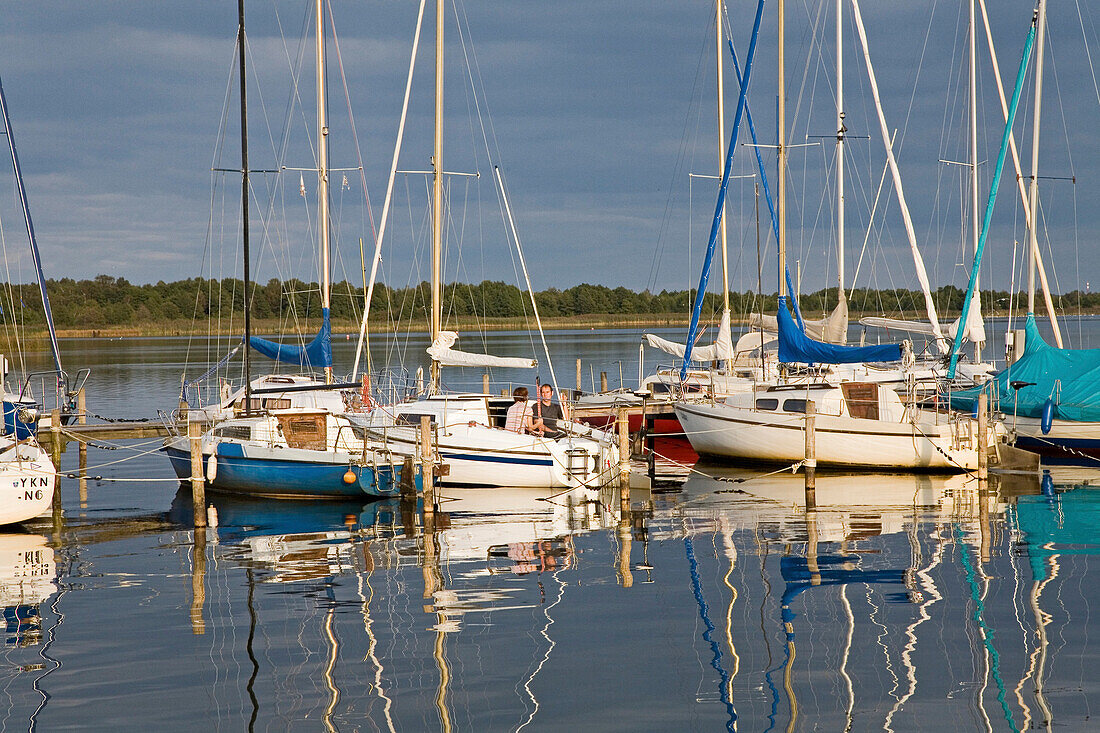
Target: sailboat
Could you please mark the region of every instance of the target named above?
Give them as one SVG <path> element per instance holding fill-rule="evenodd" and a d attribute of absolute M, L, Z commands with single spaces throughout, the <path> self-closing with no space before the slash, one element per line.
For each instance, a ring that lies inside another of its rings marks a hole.
<path fill-rule="evenodd" d="M 432 246 L 431 257 L 430 382 L 426 396 L 347 415 L 352 424 L 365 430 L 368 437 L 381 440 L 398 452 L 414 453 L 418 444 L 421 417 L 428 416 L 433 426 L 438 457 L 449 467 L 439 482 L 447 486 L 558 488 L 599 487 L 617 478 L 619 454 L 611 435 L 568 420 L 558 420 L 558 429 L 565 435 L 555 438 L 506 430 L 506 412 L 515 400 L 481 393 L 451 394 L 441 390 L 441 366 L 463 366 L 533 368 L 538 364 L 533 360 L 472 353 L 453 349 L 459 334 L 443 329 L 442 243 L 443 223 L 443 68 L 444 2 L 439 0 L 436 7 L 436 78 L 434 149 L 432 160 Z M 511 224 L 511 216 L 499 169 L 494 174 Z M 537 414 L 538 407 L 531 405 L 531 414 Z M 542 332 L 536 306 L 535 317 Z M 519 243 L 512 223 L 513 238 Z"/>
<path fill-rule="evenodd" d="M 873 382 L 799 383 L 781 382 L 709 403 L 676 402 L 675 411 L 695 452 L 713 457 L 796 464 L 806 456 L 805 415 L 816 411 L 816 460 L 818 465 L 966 471 L 977 467 L 979 450 L 983 450 L 975 423 L 969 415 L 946 415 L 920 409 L 912 398 L 904 403 L 898 393 Z M 780 363 L 785 364 L 858 364 L 870 362 L 899 362 L 911 357 L 905 344 L 851 347 L 814 341 L 797 325 L 787 307 L 786 254 L 786 170 L 783 31 L 783 2 L 779 6 L 779 41 L 778 170 L 779 305 L 777 315 Z M 715 218 L 720 217 L 730 165 L 728 159 Z M 853 3 L 857 27 L 864 41 L 864 31 L 857 3 Z M 872 91 L 878 93 L 871 73 Z"/>
<path fill-rule="evenodd" d="M 27 375 L 15 393 L 7 389 L 8 360 L 0 355 L 0 399 L 3 405 L 3 420 L 0 424 L 0 525 L 23 522 L 47 512 L 52 505 L 56 483 L 56 468 L 49 456 L 37 442 L 35 435 L 43 408 L 29 388 L 36 375 Z M 2 83 L 0 83 L 0 110 L 11 156 L 17 189 L 38 279 L 56 371 L 37 375 L 46 376 L 55 383 L 57 406 L 68 413 L 75 404 L 76 393 L 87 377 L 89 370 L 82 370 L 77 376 L 79 384 L 74 385 L 62 369 L 58 345 L 32 222 Z"/>
<path fill-rule="evenodd" d="M 316 0 L 316 20 L 318 116 L 317 136 L 322 286 L 322 325 L 316 337 L 306 346 L 281 344 L 252 336 L 247 304 L 245 319 L 245 384 L 239 396 L 229 394 L 227 402 L 202 416 L 214 419 L 213 425 L 201 438 L 207 484 L 213 489 L 261 496 L 349 498 L 368 496 L 390 496 L 399 493 L 404 458 L 377 440 L 365 440 L 363 432 L 340 415 L 348 406 L 343 397 L 333 379 L 329 311 L 330 296 L 327 138 L 323 0 Z M 243 0 L 239 0 L 239 45 L 242 153 L 242 193 L 245 293 L 250 292 L 248 238 L 248 177 L 244 15 Z M 307 376 L 268 376 L 258 383 L 250 380 L 250 348 L 278 361 L 295 362 L 304 367 L 324 369 L 323 382 Z M 167 438 L 164 448 L 179 479 L 191 476 L 189 438 L 180 434 Z"/>
<path fill-rule="evenodd" d="M 945 395 L 956 409 L 972 409 L 983 390 L 1005 416 L 1005 425 L 1016 445 L 1027 450 L 1071 460 L 1100 454 L 1100 349 L 1070 349 L 1048 344 L 1039 331 L 1035 313 L 1036 274 L 1042 275 L 1038 241 L 1038 151 L 1041 115 L 1042 67 L 1046 19 L 1046 2 L 1039 1 L 1033 25 L 1037 25 L 1035 98 L 1033 116 L 1031 173 L 1027 207 L 1029 244 L 1027 313 L 1023 330 L 1015 333 L 1014 349 L 1020 355 L 985 386 Z M 974 288 L 982 252 L 975 253 L 970 289 Z M 1060 333 L 1054 320 L 1055 339 L 1060 342 Z"/>

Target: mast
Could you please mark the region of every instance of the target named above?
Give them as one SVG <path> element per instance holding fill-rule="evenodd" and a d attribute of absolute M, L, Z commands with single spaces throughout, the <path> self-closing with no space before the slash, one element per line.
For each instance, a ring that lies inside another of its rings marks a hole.
<path fill-rule="evenodd" d="M 328 129 L 326 115 L 326 88 L 325 84 L 323 0 L 316 0 L 316 34 L 317 38 L 316 51 L 318 152 L 318 180 L 319 186 L 318 201 L 321 242 L 321 289 L 322 313 L 327 314 L 330 308 L 330 235 L 329 212 L 328 139 Z M 333 383 L 332 366 L 324 366 L 325 384 Z"/>
<path fill-rule="evenodd" d="M 784 17 L 784 0 L 778 0 L 778 88 L 777 111 L 777 145 L 778 167 L 777 198 L 777 214 L 779 234 L 778 241 L 779 308 L 784 308 L 787 294 L 784 274 L 786 270 L 786 179 L 785 166 L 786 162 L 785 139 L 785 110 Z"/>
<path fill-rule="evenodd" d="M 972 229 L 972 241 L 973 253 L 977 253 L 980 233 L 978 218 L 979 196 L 977 136 L 976 45 L 977 30 L 976 21 L 976 0 L 970 0 L 969 76 L 970 158 L 971 176 L 970 187 L 973 224 Z M 981 363 L 981 343 L 974 340 L 974 362 Z M 980 296 L 979 273 L 975 272 L 975 293 L 978 294 L 980 311 Z M 960 322 L 959 328 L 968 331 L 968 325 Z"/>
<path fill-rule="evenodd" d="M 717 90 L 717 107 L 719 167 L 719 176 L 723 176 L 725 159 L 724 106 L 723 55 L 723 45 L 722 0 L 716 0 L 716 68 Z M 720 234 L 722 265 L 722 285 L 724 322 L 728 322 L 730 309 L 727 247 L 727 233 L 726 220 L 723 200 L 723 213 L 720 224 Z M 731 359 L 726 359 L 727 372 L 732 371 L 732 363 Z"/>
<path fill-rule="evenodd" d="M 837 144 L 836 155 L 837 193 L 837 245 L 838 279 L 838 297 L 841 302 L 846 299 L 845 285 L 844 238 L 844 225 L 845 221 L 844 208 L 845 199 L 844 190 L 844 156 L 846 127 L 844 121 L 846 116 L 843 107 L 842 14 L 843 0 L 836 0 L 836 76 Z"/>
<path fill-rule="evenodd" d="M 433 204 L 431 270 L 431 327 L 430 340 L 433 344 L 440 334 L 442 317 L 442 279 L 441 274 L 443 205 L 442 177 L 443 173 L 442 154 L 443 92 L 443 78 L 444 0 L 437 0 L 436 4 L 435 95 L 435 124 L 434 151 L 432 159 L 433 175 Z M 430 393 L 438 393 L 440 385 L 440 363 L 433 357 L 430 369 Z"/>
<path fill-rule="evenodd" d="M 1040 256 L 1037 236 L 1038 220 L 1038 193 L 1037 189 L 1042 90 L 1044 45 L 1046 20 L 1046 2 L 1038 0 L 1037 36 L 1036 41 L 1035 91 L 1031 161 L 1031 179 L 1029 193 L 1029 210 L 1031 214 L 1029 232 L 1030 255 L 1028 259 L 1028 278 L 1027 313 L 1034 314 L 1036 263 Z"/>
<path fill-rule="evenodd" d="M 250 316 L 251 294 L 249 241 L 249 174 L 247 136 L 247 120 L 244 5 L 244 0 L 238 0 L 238 17 L 239 23 L 238 38 L 240 95 L 240 116 L 242 183 L 242 241 L 244 293 L 245 345 L 243 360 L 245 391 L 245 414 L 251 414 L 251 320 Z"/>
<path fill-rule="evenodd" d="M 33 261 L 35 268 L 49 334 L 50 345 L 57 375 L 58 390 L 62 389 L 63 373 L 58 344 L 42 266 L 18 157 L 2 84 L 0 84 L 0 112 L 3 118 L 4 130 L 8 140 L 19 197 L 29 238 Z"/>

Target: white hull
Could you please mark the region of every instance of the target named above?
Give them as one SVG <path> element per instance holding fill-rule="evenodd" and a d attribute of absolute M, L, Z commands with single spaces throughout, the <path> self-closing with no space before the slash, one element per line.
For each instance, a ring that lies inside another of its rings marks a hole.
<path fill-rule="evenodd" d="M 1 436 L 0 441 L 0 525 L 24 522 L 45 513 L 51 509 L 56 479 L 56 471 L 46 452 L 31 439 L 17 445 L 10 436 Z"/>
<path fill-rule="evenodd" d="M 977 469 L 977 452 L 974 440 L 956 440 L 950 424 L 917 424 L 820 414 L 815 417 L 816 459 L 818 466 L 861 466 L 865 467 L 957 471 Z M 806 440 L 803 416 L 723 405 L 678 403 L 676 413 L 694 450 L 702 455 L 777 463 L 795 463 L 804 459 L 806 454 Z"/>
<path fill-rule="evenodd" d="M 564 489 L 569 488 L 597 488 L 617 478 L 618 453 L 614 447 L 588 438 L 574 437 L 555 440 L 477 425 L 450 426 L 438 435 L 439 458 L 447 467 L 448 473 L 439 479 L 441 485 Z M 372 428 L 397 453 L 415 454 L 418 442 L 418 427 L 388 426 L 382 429 Z"/>

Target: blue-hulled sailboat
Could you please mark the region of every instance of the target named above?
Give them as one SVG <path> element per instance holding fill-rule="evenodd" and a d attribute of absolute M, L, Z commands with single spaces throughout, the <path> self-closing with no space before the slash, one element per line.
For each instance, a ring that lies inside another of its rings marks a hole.
<path fill-rule="evenodd" d="M 244 361 L 246 380 L 241 395 L 206 416 L 213 417 L 213 426 L 202 435 L 201 444 L 207 484 L 211 489 L 258 496 L 340 499 L 397 495 L 405 457 L 390 452 L 381 441 L 365 439 L 365 433 L 342 416 L 349 406 L 345 398 L 347 386 L 333 383 L 330 316 L 328 152 L 324 67 L 324 18 L 322 0 L 316 0 L 319 213 L 322 269 L 322 326 L 312 341 L 304 346 L 281 344 L 252 336 L 246 296 Z M 248 177 L 244 15 L 243 0 L 239 0 L 239 56 L 242 150 L 242 192 L 245 293 L 250 293 L 248 238 Z M 278 361 L 296 364 L 307 370 L 323 370 L 323 379 L 306 376 L 267 376 L 258 390 L 250 378 L 250 348 Z M 178 434 L 167 439 L 164 448 L 178 477 L 185 479 L 191 476 L 189 438 Z M 309 400 L 298 398 L 308 392 Z"/>

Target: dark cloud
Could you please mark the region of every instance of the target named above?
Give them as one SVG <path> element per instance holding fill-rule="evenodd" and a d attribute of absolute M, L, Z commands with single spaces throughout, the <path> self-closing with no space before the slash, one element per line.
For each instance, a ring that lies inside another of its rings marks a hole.
<path fill-rule="evenodd" d="M 585 281 L 639 288 L 681 287 L 695 279 L 713 211 L 714 184 L 687 175 L 716 172 L 712 6 L 706 3 L 497 2 L 464 5 L 461 35 L 449 9 L 445 165 L 451 171 L 482 172 L 478 197 L 467 179 L 453 178 L 448 272 L 464 277 L 513 279 L 482 137 L 504 171 L 535 287 L 566 287 Z M 44 2 L 9 13 L 0 32 L 0 64 L 49 276 L 81 278 L 104 272 L 141 282 L 229 272 L 240 258 L 208 251 L 232 245 L 237 224 L 234 182 L 222 179 L 212 193 L 210 168 L 238 166 L 234 70 L 235 3 Z M 917 233 L 935 283 L 964 283 L 967 239 L 962 221 L 963 169 L 939 163 L 966 154 L 966 6 L 927 1 L 912 3 L 864 3 L 863 12 L 889 126 L 897 128 L 899 159 Z M 1052 180 L 1043 186 L 1043 212 L 1063 291 L 1097 275 L 1087 251 L 1097 232 L 1095 193 L 1097 93 L 1087 51 L 1097 49 L 1095 23 L 1087 9 L 1052 8 L 1041 168 L 1045 176 L 1077 176 L 1077 184 Z M 341 51 L 330 50 L 333 166 L 354 169 L 360 156 L 377 221 L 398 119 L 416 10 L 414 2 L 336 2 L 333 7 Z M 789 139 L 819 145 L 795 150 L 791 160 L 791 246 L 808 290 L 834 281 L 833 145 L 817 137 L 834 131 L 833 3 L 788 2 L 787 78 Z M 312 61 L 307 52 L 299 66 L 299 35 L 309 16 L 306 2 L 248 3 L 252 72 L 250 143 L 253 167 L 311 166 Z M 847 4 L 845 79 L 849 131 L 870 138 L 850 144 L 846 270 L 866 285 L 915 286 L 908 249 L 889 179 L 861 254 L 885 159 Z M 257 264 L 261 278 L 280 273 L 315 278 L 303 255 L 314 213 L 298 196 L 299 173 L 290 173 L 280 191 L 258 176 L 254 228 L 268 232 L 269 251 Z M 427 276 L 423 177 L 401 177 L 384 272 L 397 284 Z M 401 168 L 424 171 L 431 155 L 433 10 L 428 8 Z M 731 184 L 729 215 L 733 287 L 756 287 L 755 222 L 751 182 Z M 775 3 L 768 3 L 749 97 L 761 143 L 775 137 Z M 1013 241 L 1024 237 L 1011 169 L 1007 169 L 990 240 L 990 277 L 1000 288 L 1009 286 Z M 1011 85 L 1033 8 L 1029 2 L 1006 0 L 990 8 L 1005 83 Z M 358 237 L 370 238 L 370 221 L 354 204 L 359 172 L 347 171 L 351 189 L 338 192 L 340 273 L 358 273 Z M 999 110 L 983 37 L 979 49 L 983 206 L 1000 135 Z M 739 54 L 745 55 L 755 3 L 737 2 L 727 9 Z M 1029 167 L 1031 101 L 1025 98 L 1016 128 L 1026 171 Z M 341 66 L 355 115 L 358 149 L 349 140 Z M 749 147 L 737 149 L 737 173 L 756 171 Z M 727 64 L 727 118 L 732 120 L 737 87 Z M 301 74 L 300 105 L 293 104 L 293 74 Z M 6 231 L 19 222 L 5 203 Z"/>

